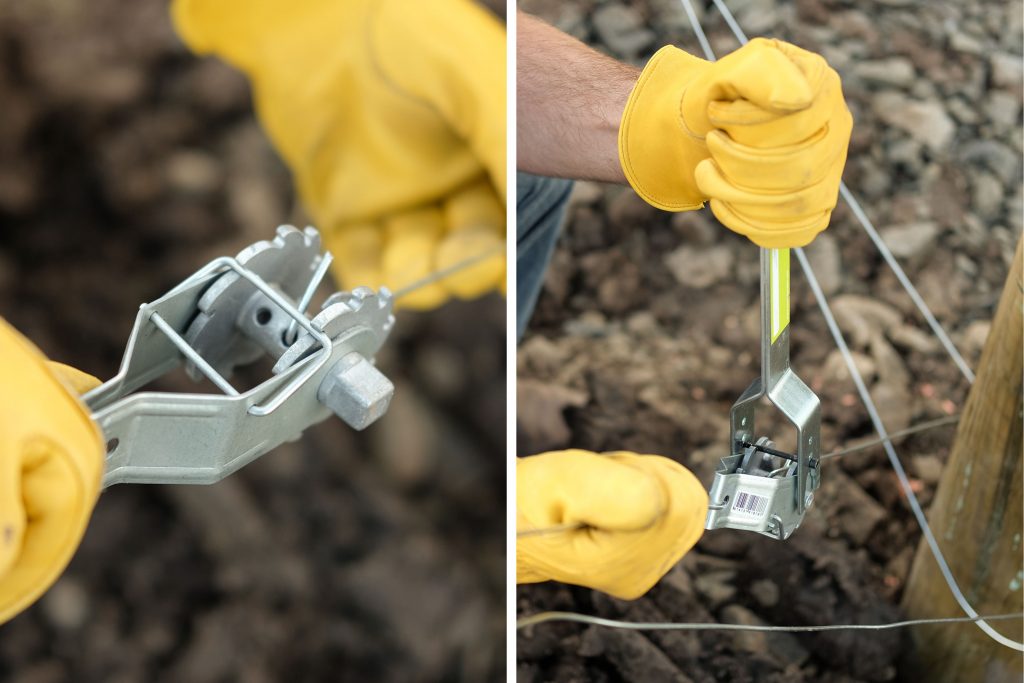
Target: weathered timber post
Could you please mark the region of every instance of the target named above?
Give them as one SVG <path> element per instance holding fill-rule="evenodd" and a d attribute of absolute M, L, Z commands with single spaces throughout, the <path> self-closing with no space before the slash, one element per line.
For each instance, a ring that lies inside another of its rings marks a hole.
<path fill-rule="evenodd" d="M 951 452 L 929 512 L 929 523 L 966 598 L 981 615 L 1024 611 L 1022 528 L 1022 371 L 1022 253 L 1020 241 L 980 361 L 976 381 L 971 387 Z M 1022 681 L 1022 654 L 993 641 L 973 624 L 950 626 L 922 626 L 913 628 L 915 669 L 919 669 L 918 680 L 939 683 Z M 903 600 L 904 609 L 911 618 L 962 615 L 923 539 L 919 544 Z M 1002 634 L 1019 642 L 1022 638 L 1022 622 L 1014 620 L 990 623 Z"/>

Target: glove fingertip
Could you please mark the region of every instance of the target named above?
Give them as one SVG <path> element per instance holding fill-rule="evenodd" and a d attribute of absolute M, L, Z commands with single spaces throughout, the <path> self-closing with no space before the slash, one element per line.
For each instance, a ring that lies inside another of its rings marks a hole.
<path fill-rule="evenodd" d="M 395 302 L 397 307 L 416 310 L 428 310 L 442 305 L 448 298 L 446 290 L 437 281 L 427 284 L 422 282 L 435 272 L 434 253 L 436 245 L 436 233 L 431 230 L 410 230 L 392 236 L 385 248 L 382 261 L 384 281 L 392 291 L 398 291 L 404 288 L 411 288 Z"/>
<path fill-rule="evenodd" d="M 801 111 L 810 107 L 814 100 L 814 94 L 803 76 L 779 86 L 770 96 L 770 105 L 775 111 L 785 114 Z"/>
<path fill-rule="evenodd" d="M 698 163 L 694 170 L 694 178 L 698 189 L 705 199 L 714 201 L 715 190 L 720 177 L 718 167 L 712 158 L 707 158 Z"/>
<path fill-rule="evenodd" d="M 75 393 L 79 395 L 83 394 L 99 386 L 101 382 L 98 378 L 77 368 L 55 361 L 47 361 L 50 368 L 63 384 Z"/>
<path fill-rule="evenodd" d="M 437 246 L 436 261 L 438 270 L 453 270 L 452 274 L 440 281 L 448 290 L 463 299 L 471 299 L 482 295 L 496 288 L 505 277 L 504 237 L 488 227 L 484 227 L 464 229 L 450 234 Z"/>
<path fill-rule="evenodd" d="M 640 598 L 656 585 L 661 578 L 661 575 L 651 574 L 651 580 L 637 580 L 627 585 L 621 586 L 610 587 L 605 592 L 620 600 L 632 601 Z"/>
<path fill-rule="evenodd" d="M 786 52 L 777 45 L 773 45 L 766 52 L 770 66 L 769 72 L 772 76 L 772 86 L 769 91 L 767 105 L 779 113 L 792 113 L 806 109 L 812 105 L 815 97 L 815 93 L 809 80 L 808 75 Z"/>

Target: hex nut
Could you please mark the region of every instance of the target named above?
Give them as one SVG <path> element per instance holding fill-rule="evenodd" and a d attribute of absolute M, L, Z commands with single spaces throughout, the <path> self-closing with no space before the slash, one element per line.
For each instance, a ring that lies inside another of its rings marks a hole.
<path fill-rule="evenodd" d="M 388 378 L 375 368 L 373 364 L 357 352 L 352 352 L 339 359 L 322 380 L 317 392 L 317 399 L 355 430 L 363 430 L 386 413 L 394 392 L 394 386 Z"/>

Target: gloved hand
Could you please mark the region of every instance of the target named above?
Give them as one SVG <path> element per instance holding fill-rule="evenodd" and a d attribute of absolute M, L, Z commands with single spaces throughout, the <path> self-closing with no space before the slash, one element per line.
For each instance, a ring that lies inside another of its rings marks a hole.
<path fill-rule="evenodd" d="M 553 580 L 590 587 L 624 599 L 635 599 L 647 591 L 696 543 L 703 533 L 709 496 L 691 471 L 666 457 L 619 452 L 600 454 L 579 450 L 566 450 L 517 459 L 517 583 L 529 583 Z"/>
<path fill-rule="evenodd" d="M 48 363 L 42 353 L 0 318 L 0 375 L 4 378 L 0 395 L 0 570 L 0 624 L 8 620 L 36 600 L 59 577 L 78 546 L 100 491 L 105 452 L 102 434 L 74 394 L 99 384 L 94 378 L 66 366 Z"/>
<path fill-rule="evenodd" d="M 179 32 L 194 51 L 217 55 L 245 72 L 253 83 L 256 108 L 265 129 L 294 174 L 299 193 L 335 257 L 335 273 L 344 287 L 385 285 L 394 290 L 488 251 L 491 257 L 400 300 L 400 305 L 423 309 L 438 306 L 452 296 L 471 298 L 504 286 L 506 156 L 505 33 L 501 23 L 470 0 L 309 0 L 297 3 L 280 0 L 175 0 L 172 11 Z"/>
<path fill-rule="evenodd" d="M 702 60 L 671 46 L 660 49 L 646 65 L 627 102 L 619 130 L 619 159 L 629 183 L 648 203 L 673 212 L 700 208 L 707 199 L 719 221 L 763 247 L 794 247 L 806 245 L 827 225 L 836 201 L 852 128 L 852 118 L 843 98 L 839 76 L 820 56 L 781 41 L 758 38 L 714 63 Z"/>

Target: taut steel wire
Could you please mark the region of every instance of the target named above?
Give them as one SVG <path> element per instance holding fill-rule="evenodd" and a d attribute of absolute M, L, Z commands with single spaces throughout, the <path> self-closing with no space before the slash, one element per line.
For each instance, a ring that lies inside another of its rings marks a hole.
<path fill-rule="evenodd" d="M 446 268 L 434 272 L 397 290 L 393 294 L 393 298 L 397 300 L 420 288 L 438 281 L 476 264 L 490 257 L 504 252 L 506 247 L 505 242 L 501 242 L 473 256 L 458 262 Z"/>

